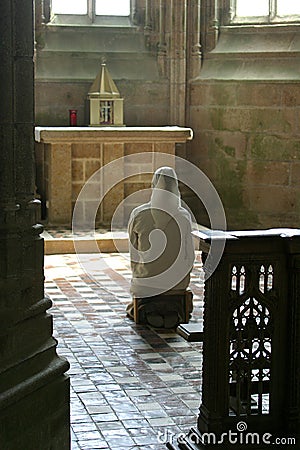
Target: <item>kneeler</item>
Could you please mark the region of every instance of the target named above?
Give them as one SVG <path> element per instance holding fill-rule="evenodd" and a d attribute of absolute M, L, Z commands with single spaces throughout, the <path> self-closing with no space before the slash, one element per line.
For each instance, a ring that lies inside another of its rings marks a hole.
<path fill-rule="evenodd" d="M 181 319 L 178 323 L 188 323 L 189 321 L 192 309 L 192 301 L 193 295 L 191 290 L 189 289 L 183 291 L 172 291 L 152 297 L 144 298 L 133 297 L 134 322 L 139 323 L 144 323 L 141 317 L 141 308 L 146 306 L 151 305 L 160 313 L 161 311 L 168 315 L 168 311 L 176 311 L 179 315 Z M 160 307 L 160 303 L 162 308 L 162 306 L 169 305 L 168 309 L 162 310 Z"/>

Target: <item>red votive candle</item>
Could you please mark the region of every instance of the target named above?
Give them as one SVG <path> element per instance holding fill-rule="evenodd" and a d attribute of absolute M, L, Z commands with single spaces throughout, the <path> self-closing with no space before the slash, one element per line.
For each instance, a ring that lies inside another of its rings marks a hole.
<path fill-rule="evenodd" d="M 77 110 L 75 109 L 70 109 L 69 112 L 69 122 L 70 126 L 77 126 Z"/>

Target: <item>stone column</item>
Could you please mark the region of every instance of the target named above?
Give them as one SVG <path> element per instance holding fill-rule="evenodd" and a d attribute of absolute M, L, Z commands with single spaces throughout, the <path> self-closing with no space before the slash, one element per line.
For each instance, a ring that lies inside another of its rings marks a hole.
<path fill-rule="evenodd" d="M 1 154 L 0 175 L 0 386 L 0 448 L 7 450 L 25 449 L 62 450 L 69 449 L 69 381 L 65 374 L 69 364 L 56 356 L 56 341 L 52 336 L 52 318 L 47 312 L 51 305 L 50 301 L 44 297 L 43 276 L 43 241 L 40 236 L 43 227 L 36 224 L 36 215 L 37 203 L 34 198 L 35 181 L 33 127 L 34 116 L 33 37 L 33 2 L 29 0 L 18 2 L 11 0 L 2 0 L 0 4 L 1 64 L 0 101 L 1 105 L 0 120 L 0 150 Z"/>
<path fill-rule="evenodd" d="M 159 34 L 158 57 L 158 65 L 160 74 L 163 78 L 167 76 L 166 60 L 167 55 L 166 34 L 166 5 L 164 0 L 160 0 L 159 11 Z"/>
<path fill-rule="evenodd" d="M 145 22 L 144 31 L 146 36 L 151 32 L 152 28 L 152 14 L 151 2 L 150 0 L 146 0 L 145 15 Z"/>
<path fill-rule="evenodd" d="M 169 7 L 170 32 L 169 39 L 169 52 L 170 82 L 170 116 L 169 120 L 172 125 L 184 126 L 185 122 L 185 114 L 186 110 L 185 106 L 186 102 L 186 30 L 187 8 L 187 0 L 170 0 Z"/>
<path fill-rule="evenodd" d="M 200 0 L 189 0 L 188 7 L 188 34 L 187 38 L 188 44 L 188 50 L 189 54 L 187 59 L 188 69 L 188 74 L 187 76 L 188 80 L 192 79 L 199 75 L 201 64 L 201 56 L 200 33 Z"/>
<path fill-rule="evenodd" d="M 201 41 L 203 48 L 203 52 L 205 53 L 209 52 L 214 49 L 217 43 L 219 34 L 219 0 L 204 0 L 201 7 Z"/>
<path fill-rule="evenodd" d="M 160 0 L 146 0 L 145 17 L 145 21 L 144 32 L 146 39 L 147 47 L 152 50 L 157 50 L 159 43 L 160 21 L 160 3 L 159 5 Z"/>
<path fill-rule="evenodd" d="M 50 17 L 50 7 L 49 0 L 48 0 L 48 6 L 49 8 L 48 13 L 46 9 L 46 4 L 47 2 L 44 2 L 44 0 L 34 0 L 34 32 L 35 46 L 35 50 L 41 50 L 44 46 L 44 31 L 45 23 L 49 21 Z M 47 20 L 46 19 L 45 14 L 45 10 L 47 13 Z"/>
<path fill-rule="evenodd" d="M 50 0 L 42 0 L 43 2 L 43 15 L 45 23 L 48 23 L 50 21 L 51 15 L 51 9 Z"/>
<path fill-rule="evenodd" d="M 188 124 L 190 121 L 190 109 L 191 95 L 190 88 L 191 84 L 190 81 L 198 76 L 199 76 L 201 67 L 201 55 L 200 32 L 200 20 L 201 16 L 200 11 L 200 6 L 201 0 L 188 0 L 187 16 L 187 56 L 186 61 L 187 67 L 186 72 L 187 84 L 186 107 L 186 120 Z M 186 153 L 182 156 L 186 158 Z"/>
<path fill-rule="evenodd" d="M 134 24 L 139 26 L 140 27 L 145 27 L 146 6 L 146 0 L 131 0 L 131 9 L 132 19 Z"/>

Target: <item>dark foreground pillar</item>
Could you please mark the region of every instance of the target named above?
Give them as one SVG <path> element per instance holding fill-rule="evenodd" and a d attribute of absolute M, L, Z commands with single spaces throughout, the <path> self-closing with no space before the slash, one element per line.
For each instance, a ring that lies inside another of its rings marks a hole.
<path fill-rule="evenodd" d="M 40 236 L 42 229 L 36 222 L 38 204 L 34 201 L 34 152 L 33 129 L 34 100 L 33 55 L 33 0 L 0 0 L 0 34 L 1 38 L 0 53 L 1 64 L 0 71 L 0 450 L 66 450 L 70 448 L 69 424 L 69 380 L 65 373 L 68 369 L 68 363 L 56 355 L 56 342 L 52 335 L 52 317 L 47 312 L 51 305 L 50 301 L 44 297 L 43 278 L 43 241 Z"/>
<path fill-rule="evenodd" d="M 180 442 L 167 444 L 169 449 L 197 449 L 236 448 L 267 449 L 273 444 L 281 448 L 299 448 L 300 442 L 300 284 L 300 230 L 285 229 L 275 230 L 262 231 L 232 232 L 228 233 L 224 253 L 216 270 L 205 283 L 202 400 L 197 426 L 184 438 L 180 437 Z M 212 237 L 201 234 L 200 249 L 208 252 Z"/>

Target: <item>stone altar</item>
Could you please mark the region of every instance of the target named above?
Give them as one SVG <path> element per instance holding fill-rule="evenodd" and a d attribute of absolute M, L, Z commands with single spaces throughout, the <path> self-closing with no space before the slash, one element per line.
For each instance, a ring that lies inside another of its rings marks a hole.
<path fill-rule="evenodd" d="M 145 153 L 145 165 L 153 171 L 155 170 L 155 153 L 166 153 L 175 156 L 176 144 L 183 144 L 193 137 L 192 129 L 174 126 L 170 127 L 35 127 L 37 174 L 37 188 L 46 209 L 47 222 L 52 225 L 65 225 L 70 226 L 71 222 L 73 207 L 80 191 L 92 174 L 113 160 L 137 153 Z M 117 205 L 126 197 L 136 191 L 150 186 L 152 174 L 126 178 L 126 167 L 123 167 L 123 182 L 119 184 L 106 195 L 97 219 L 101 225 L 108 225 Z M 96 190 L 93 198 L 91 196 L 91 202 L 98 202 L 100 193 Z"/>

